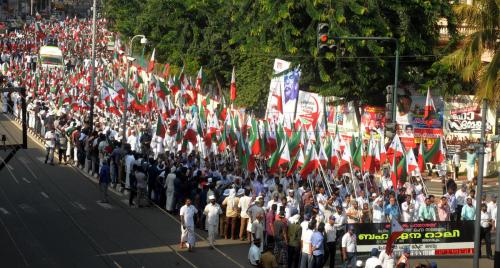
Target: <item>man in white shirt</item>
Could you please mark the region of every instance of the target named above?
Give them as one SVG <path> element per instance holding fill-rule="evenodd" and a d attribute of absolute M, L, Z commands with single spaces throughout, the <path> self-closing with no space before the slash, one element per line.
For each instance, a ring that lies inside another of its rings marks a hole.
<path fill-rule="evenodd" d="M 372 248 L 370 256 L 371 257 L 367 259 L 365 263 L 365 268 L 375 268 L 382 265 L 382 262 L 378 259 L 379 251 L 377 248 Z"/>
<path fill-rule="evenodd" d="M 394 254 L 392 250 L 390 250 L 390 254 L 387 253 L 387 250 L 382 250 L 384 251 L 381 251 L 379 256 L 378 259 L 380 260 L 382 267 L 383 268 L 393 268 L 395 267 L 395 263 Z M 394 248 L 394 244 L 392 247 Z"/>
<path fill-rule="evenodd" d="M 484 238 L 486 246 L 487 256 L 489 259 L 493 259 L 491 244 L 491 240 L 492 220 L 493 222 L 492 217 L 488 211 L 486 203 L 481 205 L 480 232 L 480 244 Z M 481 247 L 479 250 L 479 255 L 481 258 Z"/>
<path fill-rule="evenodd" d="M 134 151 L 138 152 L 138 137 L 136 136 L 136 132 L 137 131 L 133 130 L 131 131 L 131 135 L 127 137 L 127 143 L 131 144 L 130 145 L 131 150 Z"/>
<path fill-rule="evenodd" d="M 329 216 L 328 222 L 325 224 L 326 244 L 328 248 L 328 255 L 325 255 L 325 262 L 328 258 L 329 260 L 329 267 L 335 267 L 336 244 L 337 234 L 337 229 L 335 225 L 335 218 L 332 214 L 332 216 Z"/>
<path fill-rule="evenodd" d="M 352 268 L 356 267 L 357 258 L 356 253 L 357 253 L 356 249 L 357 245 L 356 236 L 354 233 L 354 226 L 350 225 L 349 227 L 348 225 L 348 231 L 347 231 L 342 238 L 341 246 L 342 250 L 341 254 L 343 262 L 343 267 L 349 267 L 349 263 Z"/>
<path fill-rule="evenodd" d="M 312 238 L 314 231 L 316 221 L 312 220 L 308 223 L 308 227 L 306 231 L 302 233 L 301 242 L 301 256 L 300 267 L 313 267 L 313 253 Z"/>
<path fill-rule="evenodd" d="M 260 248 L 260 252 L 263 252 L 263 245 L 262 240 L 264 237 L 264 216 L 263 212 L 258 212 L 255 219 L 252 223 L 251 228 L 251 232 L 253 241 L 259 240 L 259 243 L 256 245 L 260 245 L 259 248 Z"/>
<path fill-rule="evenodd" d="M 457 180 L 458 178 L 459 171 L 460 165 L 460 151 L 458 148 L 457 150 L 454 154 L 452 160 L 452 162 L 454 170 L 454 179 Z"/>
<path fill-rule="evenodd" d="M 487 203 L 487 209 L 491 216 L 493 221 L 492 225 L 494 230 L 496 226 L 497 208 L 497 196 L 492 194 L 490 202 Z"/>
<path fill-rule="evenodd" d="M 250 216 L 248 215 L 247 211 L 250 204 L 252 198 L 249 195 L 250 191 L 247 189 L 248 190 L 243 189 L 239 189 L 237 196 L 241 196 L 239 200 L 238 207 L 240 214 L 241 219 L 239 236 L 241 241 L 245 240 L 243 234 L 246 232 L 246 238 L 249 242 L 250 240 L 250 232 L 247 232 L 246 231 Z"/>
<path fill-rule="evenodd" d="M 248 257 L 249 261 L 251 265 L 256 267 L 260 267 L 261 251 L 259 247 L 261 244 L 261 240 L 259 239 L 254 239 L 254 240 L 249 250 Z"/>
<path fill-rule="evenodd" d="M 207 218 L 206 222 L 208 226 L 208 240 L 209 244 L 212 248 L 214 247 L 215 237 L 216 237 L 219 223 L 219 215 L 223 214 L 222 213 L 222 210 L 220 206 L 215 201 L 215 195 L 210 195 L 209 198 L 210 203 L 207 204 L 204 210 L 204 214 Z"/>
<path fill-rule="evenodd" d="M 383 198 L 381 197 L 377 197 L 374 201 L 372 207 L 372 222 L 375 223 L 384 223 L 386 220 L 383 207 Z"/>
<path fill-rule="evenodd" d="M 191 203 L 191 199 L 186 199 L 185 205 L 180 208 L 181 235 L 181 249 L 187 244 L 188 250 L 191 251 L 195 245 L 194 221 L 194 217 L 198 211 Z"/>
<path fill-rule="evenodd" d="M 319 188 L 319 192 L 316 196 L 316 200 L 320 211 L 323 212 L 325 210 L 325 206 L 327 201 L 327 197 L 325 193 L 325 189 L 322 187 Z"/>
<path fill-rule="evenodd" d="M 468 195 L 467 191 L 467 187 L 466 183 L 464 183 L 460 186 L 462 187 L 456 191 L 455 194 L 456 202 L 457 206 L 456 211 L 457 216 L 457 220 L 460 221 L 462 209 L 466 203 L 466 199 Z"/>
<path fill-rule="evenodd" d="M 369 199 L 367 198 L 364 190 L 361 190 L 358 197 L 356 199 L 357 203 L 358 201 L 358 205 L 360 208 L 364 208 L 363 207 L 365 203 L 369 204 Z"/>
<path fill-rule="evenodd" d="M 45 141 L 46 154 L 45 161 L 45 165 L 49 161 L 52 166 L 53 164 L 54 152 L 56 140 L 56 136 L 54 132 L 52 127 L 49 127 L 47 132 L 46 132 L 44 137 Z"/>
<path fill-rule="evenodd" d="M 411 195 L 407 195 L 405 202 L 404 201 L 401 205 L 402 213 L 402 222 L 412 222 L 413 220 L 414 211 L 415 205 L 414 206 L 415 201 L 413 199 L 412 201 Z"/>

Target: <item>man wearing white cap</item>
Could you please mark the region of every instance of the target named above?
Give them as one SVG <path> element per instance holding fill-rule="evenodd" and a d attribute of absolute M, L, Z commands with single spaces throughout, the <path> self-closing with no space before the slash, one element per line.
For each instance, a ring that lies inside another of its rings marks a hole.
<path fill-rule="evenodd" d="M 214 246 L 215 238 L 217 234 L 219 221 L 219 215 L 222 214 L 222 210 L 220 206 L 215 201 L 215 196 L 213 195 L 208 196 L 209 202 L 206 206 L 203 213 L 206 215 L 207 219 L 208 238 L 209 245 L 213 248 Z"/>
<path fill-rule="evenodd" d="M 232 240 L 236 239 L 236 225 L 238 214 L 239 216 L 238 209 L 239 199 L 236 195 L 236 193 L 235 189 L 230 189 L 229 196 L 225 198 L 222 204 L 222 205 L 226 207 L 226 223 L 224 233 L 225 238 L 229 240 L 229 236 Z"/>

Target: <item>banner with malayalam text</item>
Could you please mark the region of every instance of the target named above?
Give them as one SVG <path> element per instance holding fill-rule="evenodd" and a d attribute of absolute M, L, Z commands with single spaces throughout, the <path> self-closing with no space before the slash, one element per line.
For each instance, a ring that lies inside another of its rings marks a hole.
<path fill-rule="evenodd" d="M 394 251 L 396 256 L 400 254 L 405 246 L 409 246 L 411 250 L 411 255 L 429 256 L 438 255 L 470 255 L 474 252 L 473 227 L 474 221 L 462 221 L 460 222 L 426 222 L 400 223 L 405 230 L 394 243 L 395 246 Z M 370 252 L 372 248 L 377 248 L 380 250 L 385 250 L 385 246 L 390 233 L 390 223 L 364 223 L 359 224 L 354 224 L 355 232 L 357 236 L 357 252 Z"/>

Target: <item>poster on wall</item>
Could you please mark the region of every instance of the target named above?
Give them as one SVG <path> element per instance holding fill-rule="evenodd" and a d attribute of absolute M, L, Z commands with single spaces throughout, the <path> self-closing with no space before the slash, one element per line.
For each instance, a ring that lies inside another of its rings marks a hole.
<path fill-rule="evenodd" d="M 350 141 L 351 137 L 359 135 L 359 125 L 357 120 L 354 106 L 352 101 L 347 103 L 342 101 L 341 98 L 333 97 L 327 97 L 325 110 L 327 122 L 327 128 L 330 133 L 334 133 L 338 129 L 345 141 Z"/>
<path fill-rule="evenodd" d="M 361 116 L 361 120 L 360 125 L 363 132 L 363 139 L 369 139 L 371 134 L 376 133 L 382 133 L 385 123 L 385 107 L 371 106 L 367 106 L 369 105 L 363 107 Z"/>
<path fill-rule="evenodd" d="M 324 115 L 323 111 L 324 107 L 324 101 L 323 97 L 317 94 L 303 91 L 299 91 L 298 98 L 297 109 L 295 119 L 294 121 L 300 121 L 301 125 L 306 129 L 310 126 L 314 128 L 318 122 L 319 118 Z"/>
<path fill-rule="evenodd" d="M 298 77 L 294 77 L 289 75 L 281 75 L 272 78 L 270 84 L 269 93 L 267 101 L 266 112 L 266 119 L 277 122 L 283 115 L 285 111 L 285 106 L 287 108 L 286 112 L 290 113 L 289 112 L 290 106 L 293 106 L 292 110 L 292 117 L 298 93 Z M 273 73 L 278 74 L 283 72 L 289 69 L 291 63 L 280 59 L 275 59 L 273 67 Z M 288 88 L 287 90 L 285 83 L 285 79 L 288 83 Z M 284 94 L 286 89 L 288 93 L 288 97 Z M 295 89 L 297 90 L 296 94 L 293 94 Z M 286 103 L 284 103 L 285 99 L 286 97 Z"/>
<path fill-rule="evenodd" d="M 398 97 L 396 119 L 398 126 L 397 131 L 406 148 L 413 148 L 423 140 L 431 141 L 443 135 L 444 101 L 442 97 L 438 95 L 436 91 L 431 91 L 431 96 L 434 103 L 435 111 L 431 112 L 430 118 L 426 119 L 424 117 L 424 112 L 426 101 L 426 96 L 419 93 L 412 89 L 404 88 L 400 88 L 398 91 Z"/>

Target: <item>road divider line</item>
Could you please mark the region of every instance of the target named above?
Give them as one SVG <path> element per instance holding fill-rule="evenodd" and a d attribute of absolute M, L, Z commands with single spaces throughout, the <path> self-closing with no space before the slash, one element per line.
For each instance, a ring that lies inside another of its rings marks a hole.
<path fill-rule="evenodd" d="M 42 191 L 40 194 L 44 197 L 48 199 L 49 199 L 49 197 L 46 193 Z"/>
<path fill-rule="evenodd" d="M 11 214 L 9 212 L 9 211 L 2 207 L 0 207 L 0 211 L 5 215 Z"/>
<path fill-rule="evenodd" d="M 13 173 L 11 169 L 9 168 L 7 168 L 7 169 L 14 181 L 18 184 L 19 184 L 19 181 Z M 8 165 L 5 161 L 3 157 L 0 157 L 0 159 L 6 166 Z"/>
<path fill-rule="evenodd" d="M 113 209 L 113 206 L 111 204 L 107 203 L 103 203 L 99 201 L 96 201 L 97 204 L 105 209 Z"/>
<path fill-rule="evenodd" d="M 86 207 L 81 204 L 82 203 L 76 202 L 72 202 L 72 205 L 76 208 L 78 208 L 82 210 L 86 210 Z"/>
<path fill-rule="evenodd" d="M 30 184 L 31 182 L 31 181 L 24 177 L 22 177 L 22 180 L 27 183 Z"/>

